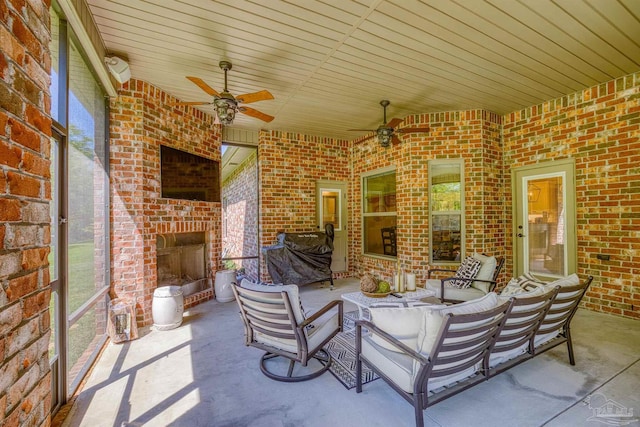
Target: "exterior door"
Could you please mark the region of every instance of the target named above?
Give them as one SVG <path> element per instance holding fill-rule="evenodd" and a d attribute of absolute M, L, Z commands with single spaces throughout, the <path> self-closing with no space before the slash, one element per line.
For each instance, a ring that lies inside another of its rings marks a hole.
<path fill-rule="evenodd" d="M 348 267 L 347 260 L 347 188 L 346 182 L 324 181 L 319 181 L 316 183 L 317 219 L 318 229 L 323 230 L 326 224 L 330 223 L 334 225 L 334 248 L 331 268 L 332 272 L 346 272 Z"/>
<path fill-rule="evenodd" d="M 574 161 L 570 160 L 549 162 L 538 165 L 519 168 L 513 171 L 514 207 L 514 227 L 513 234 L 515 254 L 515 276 L 530 273 L 538 277 L 550 279 L 567 276 L 577 270 L 576 240 L 576 225 Z"/>

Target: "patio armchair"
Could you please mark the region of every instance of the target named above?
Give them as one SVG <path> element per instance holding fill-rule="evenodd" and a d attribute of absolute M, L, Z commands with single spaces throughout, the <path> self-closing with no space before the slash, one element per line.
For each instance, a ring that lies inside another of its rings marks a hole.
<path fill-rule="evenodd" d="M 322 374 L 331 367 L 332 357 L 323 348 L 338 332 L 342 331 L 343 313 L 343 301 L 332 301 L 308 317 L 303 312 L 296 285 L 277 285 L 271 286 L 255 284 L 245 280 L 239 285 L 232 286 L 245 328 L 245 344 L 265 351 L 260 361 L 260 368 L 263 374 L 270 378 L 278 381 L 293 382 L 309 380 Z M 278 366 L 283 364 L 278 359 L 289 359 L 287 374 L 278 372 Z M 315 358 L 317 368 L 298 368 L 302 373 L 293 374 L 296 364 L 306 367 Z"/>
<path fill-rule="evenodd" d="M 504 264 L 505 260 L 502 256 L 497 257 L 480 254 L 473 254 L 472 258 L 480 262 L 480 268 L 478 272 L 470 277 L 466 277 L 458 270 L 439 268 L 435 268 L 429 269 L 425 288 L 433 290 L 442 303 L 457 303 L 472 300 L 482 297 L 495 289 L 497 281 Z M 432 273 L 439 273 L 440 276 L 445 275 L 447 277 L 436 278 L 432 278 Z M 459 286 L 453 286 L 454 281 Z"/>

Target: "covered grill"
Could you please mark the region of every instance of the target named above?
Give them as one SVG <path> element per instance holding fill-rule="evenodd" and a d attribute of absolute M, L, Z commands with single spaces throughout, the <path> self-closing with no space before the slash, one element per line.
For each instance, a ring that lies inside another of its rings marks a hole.
<path fill-rule="evenodd" d="M 333 284 L 331 267 L 333 247 L 333 225 L 327 224 L 324 232 L 288 233 L 279 233 L 277 237 L 278 243 L 274 245 L 261 248 L 263 253 L 267 268 L 273 282 L 278 283 L 302 285 L 323 281 L 329 281 L 333 290 Z"/>

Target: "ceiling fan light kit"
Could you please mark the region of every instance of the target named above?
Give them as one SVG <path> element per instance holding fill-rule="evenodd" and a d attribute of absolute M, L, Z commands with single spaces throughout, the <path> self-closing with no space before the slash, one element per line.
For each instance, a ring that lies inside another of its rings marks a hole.
<path fill-rule="evenodd" d="M 428 127 L 413 127 L 409 128 L 395 129 L 403 120 L 402 119 L 394 118 L 387 122 L 386 113 L 386 109 L 390 104 L 390 100 L 383 100 L 379 102 L 383 109 L 383 123 L 376 129 L 350 129 L 350 131 L 363 131 L 374 132 L 376 134 L 363 139 L 362 141 L 375 137 L 382 147 L 389 147 L 392 143 L 397 144 L 401 142 L 396 135 L 396 133 L 426 132 L 430 131 Z"/>
<path fill-rule="evenodd" d="M 231 61 L 219 61 L 219 66 L 224 72 L 224 90 L 219 93 L 198 77 L 187 76 L 187 78 L 209 95 L 214 97 L 212 102 L 177 102 L 172 105 L 213 105 L 220 123 L 224 125 L 231 125 L 235 117 L 238 112 L 267 122 L 273 121 L 274 117 L 249 107 L 240 106 L 239 104 L 246 104 L 263 100 L 274 99 L 273 95 L 267 90 L 263 90 L 258 92 L 245 94 L 235 97 L 227 90 L 227 73 L 232 67 Z"/>

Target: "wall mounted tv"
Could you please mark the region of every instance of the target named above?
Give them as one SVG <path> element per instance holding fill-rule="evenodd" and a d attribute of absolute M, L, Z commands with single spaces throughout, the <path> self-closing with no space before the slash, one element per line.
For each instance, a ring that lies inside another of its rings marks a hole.
<path fill-rule="evenodd" d="M 161 198 L 193 200 L 212 202 L 220 202 L 220 171 L 219 162 L 214 160 L 165 146 L 161 144 L 160 149 L 161 175 Z"/>

